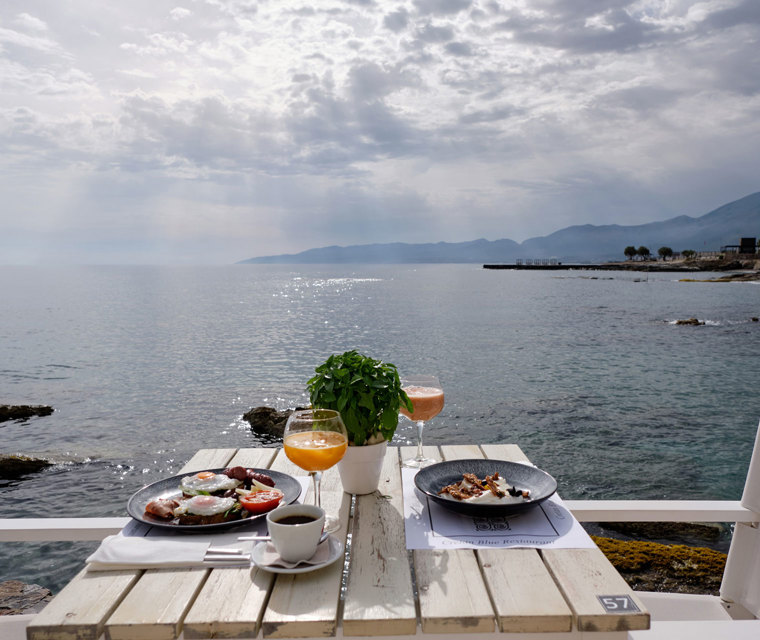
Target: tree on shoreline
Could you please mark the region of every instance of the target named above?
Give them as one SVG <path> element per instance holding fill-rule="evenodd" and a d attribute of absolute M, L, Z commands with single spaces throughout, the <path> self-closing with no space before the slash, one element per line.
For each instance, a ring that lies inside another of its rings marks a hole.
<path fill-rule="evenodd" d="M 635 247 L 633 246 L 627 246 L 624 250 L 624 254 L 627 258 L 628 260 L 632 260 L 635 255 L 637 255 L 637 251 Z"/>
<path fill-rule="evenodd" d="M 658 248 L 658 253 L 660 257 L 664 260 L 667 260 L 667 258 L 672 256 L 673 252 L 672 248 L 665 246 Z"/>
<path fill-rule="evenodd" d="M 680 252 L 685 257 L 683 258 L 689 259 L 696 255 L 696 251 L 687 249 Z"/>
<path fill-rule="evenodd" d="M 650 251 L 647 247 L 643 246 L 640 246 L 637 250 L 637 254 L 644 259 L 648 259 L 650 255 Z"/>

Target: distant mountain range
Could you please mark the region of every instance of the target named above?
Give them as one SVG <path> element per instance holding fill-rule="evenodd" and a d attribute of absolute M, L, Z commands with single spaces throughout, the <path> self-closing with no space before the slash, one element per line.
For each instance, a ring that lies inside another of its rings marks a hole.
<path fill-rule="evenodd" d="M 484 239 L 455 243 L 442 242 L 421 244 L 395 243 L 327 247 L 310 249 L 301 253 L 256 257 L 241 261 L 240 264 L 310 263 L 489 263 L 512 262 L 517 259 L 554 258 L 566 263 L 585 263 L 624 259 L 623 251 L 626 246 L 646 246 L 655 256 L 659 247 L 667 246 L 675 250 L 718 251 L 722 246 L 739 244 L 740 237 L 760 237 L 760 191 L 725 205 L 697 218 L 684 215 L 660 222 L 629 226 L 615 225 L 578 225 L 565 228 L 546 236 L 528 239 L 521 243 L 508 239 L 489 241 Z"/>

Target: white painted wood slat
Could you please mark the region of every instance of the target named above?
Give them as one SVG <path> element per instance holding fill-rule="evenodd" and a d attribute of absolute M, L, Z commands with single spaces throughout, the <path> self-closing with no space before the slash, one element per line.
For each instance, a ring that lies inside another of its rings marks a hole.
<path fill-rule="evenodd" d="M 188 639 L 221 637 L 228 638 L 256 637 L 274 579 L 274 575 L 253 567 L 242 569 L 228 568 L 212 570 L 184 619 L 183 627 L 184 637 Z M 277 449 L 240 449 L 229 462 L 229 466 L 242 466 L 250 468 L 270 468 Z M 246 533 L 244 527 L 240 533 Z"/>
<path fill-rule="evenodd" d="M 410 635 L 416 634 L 417 621 L 409 559 L 405 543 L 402 491 L 399 469 L 398 448 L 390 447 L 387 451 L 380 479 L 380 493 L 356 497 L 352 527 L 351 562 L 345 597 L 343 617 L 343 632 L 345 636 Z"/>
<path fill-rule="evenodd" d="M 549 632 L 569 632 L 573 626 L 573 617 L 571 611 L 535 549 L 484 549 L 477 552 L 497 616 L 499 627 L 502 632 L 522 633 Z"/>
<path fill-rule="evenodd" d="M 490 632 L 495 629 L 495 616 L 474 550 L 415 550 L 413 554 L 415 573 L 418 589 L 422 631 L 426 633 L 449 633 Z M 482 457 L 482 453 L 475 444 L 458 447 L 443 447 L 440 452 L 425 447 L 425 456 L 462 459 Z M 406 458 L 414 451 L 410 448 L 402 448 L 402 457 Z"/>
<path fill-rule="evenodd" d="M 479 446 L 474 444 L 470 444 L 466 445 L 461 445 L 441 446 L 441 455 L 437 457 L 447 460 L 457 460 L 474 458 L 479 459 L 485 457 Z"/>
<path fill-rule="evenodd" d="M 477 552 L 497 616 L 500 630 L 504 632 L 569 632 L 573 626 L 573 615 L 536 549 L 484 549 Z M 528 458 L 517 445 L 509 444 L 481 445 L 487 458 L 517 462 L 528 462 Z"/>
<path fill-rule="evenodd" d="M 157 569 L 145 572 L 139 583 L 133 587 L 106 623 L 107 634 L 110 640 L 174 640 L 179 635 L 183 618 L 193 600 L 207 578 L 208 570 L 198 569 Z"/>
<path fill-rule="evenodd" d="M 551 571 L 565 598 L 575 615 L 578 629 L 585 632 L 607 632 L 627 630 L 648 629 L 651 617 L 641 601 L 598 548 L 591 549 L 545 549 L 541 550 L 544 561 Z M 627 612 L 621 609 L 619 613 L 606 613 L 599 599 L 606 596 L 629 596 L 638 608 L 639 612 Z"/>
<path fill-rule="evenodd" d="M 528 458 L 518 445 L 514 444 L 485 444 L 481 446 L 486 458 L 516 462 L 530 462 Z"/>
<path fill-rule="evenodd" d="M 123 596 L 139 578 L 141 572 L 130 571 L 108 572 L 88 572 L 82 569 L 72 580 L 33 620 L 27 628 L 27 637 L 31 640 L 97 640 L 103 631 L 104 623 Z"/>
<path fill-rule="evenodd" d="M 274 579 L 273 574 L 252 567 L 216 569 L 212 571 L 203 585 L 199 594 L 185 618 L 183 627 L 184 638 L 188 640 L 203 638 L 256 638 L 266 601 Z"/>
<path fill-rule="evenodd" d="M 293 575 L 280 574 L 276 578 L 261 625 L 261 632 L 265 638 L 331 637 L 337 633 L 339 604 L 343 565 L 340 559 L 331 565 L 313 572 Z M 343 492 L 337 468 L 333 467 L 323 474 L 322 506 L 328 512 L 340 517 L 341 529 L 333 534 L 345 544 L 352 496 Z M 304 471 L 293 465 L 281 451 L 272 467 L 296 475 L 304 475 Z M 306 498 L 307 503 L 313 500 L 310 491 Z"/>
<path fill-rule="evenodd" d="M 490 632 L 495 629 L 495 616 L 474 552 L 467 550 L 417 550 L 413 552 L 415 572 L 419 594 L 422 632 L 427 633 L 449 633 Z"/>

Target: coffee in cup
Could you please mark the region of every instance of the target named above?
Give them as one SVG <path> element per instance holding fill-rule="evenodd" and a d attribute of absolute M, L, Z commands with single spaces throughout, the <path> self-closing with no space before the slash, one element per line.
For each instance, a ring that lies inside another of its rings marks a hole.
<path fill-rule="evenodd" d="M 315 553 L 322 534 L 325 518 L 325 513 L 321 508 L 313 505 L 291 504 L 277 508 L 267 514 L 267 524 L 271 541 L 283 561 L 290 562 L 299 562 L 310 559 Z"/>

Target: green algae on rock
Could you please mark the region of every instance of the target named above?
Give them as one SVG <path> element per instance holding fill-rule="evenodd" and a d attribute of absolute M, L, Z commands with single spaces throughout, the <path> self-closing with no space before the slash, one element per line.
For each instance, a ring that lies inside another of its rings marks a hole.
<path fill-rule="evenodd" d="M 593 540 L 632 588 L 639 591 L 650 591 L 718 595 L 726 560 L 726 554 L 708 548 L 679 545 L 667 545 L 653 542 L 635 541 L 628 541 L 592 536 Z"/>

